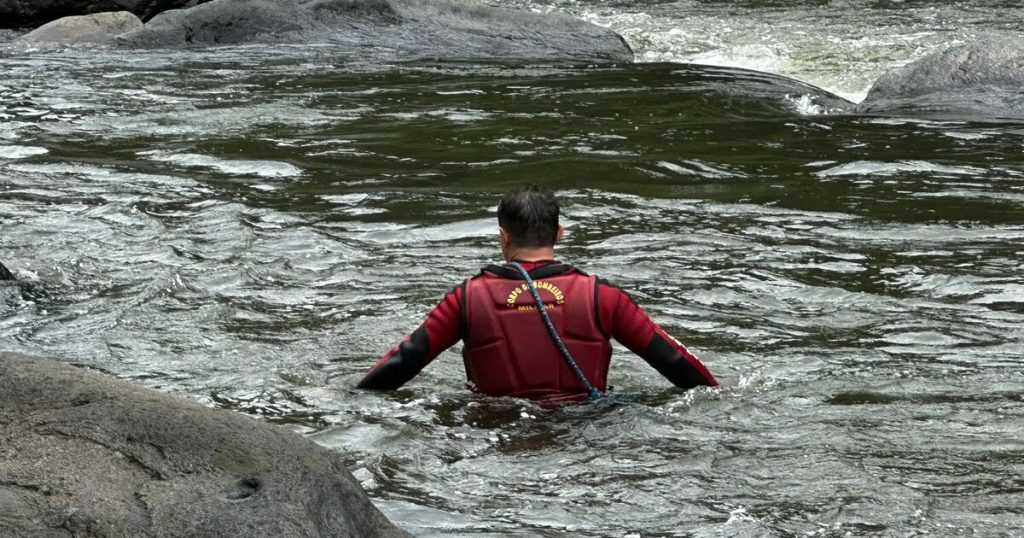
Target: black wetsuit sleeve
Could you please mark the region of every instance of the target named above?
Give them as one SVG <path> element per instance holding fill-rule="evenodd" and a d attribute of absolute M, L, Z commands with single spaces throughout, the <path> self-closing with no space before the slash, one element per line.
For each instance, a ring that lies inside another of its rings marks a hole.
<path fill-rule="evenodd" d="M 603 280 L 599 280 L 597 285 L 598 289 L 598 313 L 601 325 L 607 333 L 643 359 L 677 387 L 688 388 L 699 386 L 718 386 L 717 380 L 697 357 L 670 336 L 641 309 L 635 303 L 625 292 Z"/>
<path fill-rule="evenodd" d="M 363 389 L 386 390 L 397 389 L 414 377 L 438 355 L 459 341 L 463 332 L 462 303 L 463 285 L 448 293 L 445 297 L 430 313 L 424 323 L 383 356 L 365 375 L 356 387 Z"/>
<path fill-rule="evenodd" d="M 677 387 L 688 388 L 699 386 L 717 386 L 717 381 L 700 361 L 679 344 L 668 340 L 657 331 L 652 336 L 645 352 L 640 355 L 644 360 Z"/>
<path fill-rule="evenodd" d="M 422 325 L 399 344 L 395 350 L 384 357 L 369 371 L 359 383 L 357 387 L 361 389 L 390 390 L 397 389 L 417 375 L 426 364 L 430 346 L 426 329 Z"/>

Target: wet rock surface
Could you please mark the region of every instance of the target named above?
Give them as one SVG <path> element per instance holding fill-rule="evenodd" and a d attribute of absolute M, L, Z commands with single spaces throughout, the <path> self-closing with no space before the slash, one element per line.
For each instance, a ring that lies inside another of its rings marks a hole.
<path fill-rule="evenodd" d="M 1019 40 L 991 39 L 951 47 L 940 52 L 928 55 L 905 66 L 887 72 L 877 80 L 858 109 L 862 112 L 918 111 L 938 113 L 1017 117 L 1024 116 L 1024 99 L 1019 91 L 1024 83 L 1024 42 Z"/>
<path fill-rule="evenodd" d="M 52 360 L 0 352 L 0 536 L 309 536 L 396 537 L 409 535 L 393 526 L 373 505 L 345 467 L 341 457 L 292 432 L 232 412 L 208 408 L 177 397 L 129 385 L 115 379 Z"/>
<path fill-rule="evenodd" d="M 148 48 L 185 47 L 255 43 L 321 43 L 348 48 L 360 54 L 393 54 L 404 57 L 443 59 L 499 59 L 508 58 L 595 61 L 632 61 L 632 50 L 619 35 L 605 28 L 562 14 L 539 14 L 456 0 L 317 0 L 302 2 L 275 0 L 215 0 L 190 9 L 170 11 L 157 16 L 143 28 L 120 37 L 118 41 L 122 46 Z"/>
<path fill-rule="evenodd" d="M 16 280 L 14 275 L 0 262 L 0 318 L 6 317 L 15 313 L 18 304 L 22 297 L 20 283 Z"/>
<path fill-rule="evenodd" d="M 29 28 L 65 17 L 109 12 L 128 11 L 142 19 L 147 20 L 159 13 L 171 9 L 190 7 L 202 2 L 204 0 L 0 0 L 0 28 Z"/>
<path fill-rule="evenodd" d="M 138 17 L 128 11 L 120 11 L 78 16 L 66 17 L 48 23 L 17 39 L 16 43 L 28 44 L 45 43 L 52 43 L 66 45 L 93 43 L 93 44 L 110 42 L 118 35 L 141 28 L 144 24 Z"/>

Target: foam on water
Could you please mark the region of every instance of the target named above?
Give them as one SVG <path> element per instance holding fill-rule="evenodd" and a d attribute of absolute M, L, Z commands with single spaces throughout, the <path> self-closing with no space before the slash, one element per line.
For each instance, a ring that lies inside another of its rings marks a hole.
<path fill-rule="evenodd" d="M 975 176 L 985 171 L 981 168 L 966 166 L 952 166 L 924 161 L 908 161 L 888 162 L 856 161 L 829 168 L 814 173 L 820 177 L 850 176 L 855 175 L 862 176 L 866 175 L 889 176 L 907 173 L 930 173 L 946 175 L 956 175 Z"/>
<path fill-rule="evenodd" d="M 799 114 L 810 116 L 822 115 L 826 114 L 830 111 L 825 107 L 816 103 L 813 96 L 804 94 L 806 95 L 794 96 L 787 96 L 787 98 L 794 106 Z"/>
<path fill-rule="evenodd" d="M 951 188 L 934 192 L 916 192 L 913 196 L 925 198 L 946 197 L 955 197 L 969 199 L 973 198 L 978 199 L 985 199 L 995 201 L 1001 201 L 1013 203 L 1019 205 L 1024 205 L 1024 192 L 1002 192 L 989 190 L 958 188 L 951 186 Z"/>
<path fill-rule="evenodd" d="M 291 164 L 276 161 L 254 160 L 241 160 L 225 159 L 208 155 L 189 153 L 176 153 L 160 150 L 140 151 L 139 155 L 155 161 L 171 163 L 179 166 L 212 169 L 224 174 L 236 176 L 272 178 L 296 178 L 304 175 L 304 170 Z"/>
<path fill-rule="evenodd" d="M 964 41 L 994 36 L 1015 37 L 1024 29 L 1024 17 L 1003 17 L 1000 13 L 1004 6 L 920 3 L 873 5 L 857 2 L 796 3 L 749 6 L 688 0 L 666 3 L 631 3 L 610 8 L 601 3 L 584 0 L 522 0 L 514 3 L 541 10 L 563 10 L 619 32 L 628 40 L 640 62 L 684 62 L 736 67 L 785 75 L 816 85 L 854 102 L 862 101 L 875 80 L 886 70 L 905 64 L 926 54 Z M 976 24 L 994 17 L 1004 20 L 1002 27 Z"/>
<path fill-rule="evenodd" d="M 491 114 L 480 110 L 465 109 L 461 110 L 445 109 L 419 112 L 412 112 L 390 113 L 384 114 L 387 116 L 405 120 L 414 120 L 422 118 L 431 118 L 440 117 L 456 123 L 467 123 L 485 120 L 491 117 Z M 467 95 L 467 92 L 460 92 L 455 95 Z"/>
<path fill-rule="evenodd" d="M 46 148 L 35 146 L 5 145 L 0 145 L 0 159 L 19 159 L 46 154 L 50 151 Z"/>
<path fill-rule="evenodd" d="M 663 161 L 656 163 L 662 168 L 681 175 L 692 175 L 702 177 L 715 179 L 736 178 L 747 177 L 744 173 L 731 170 L 720 164 L 707 163 L 696 160 L 687 160 L 676 163 L 667 161 Z"/>

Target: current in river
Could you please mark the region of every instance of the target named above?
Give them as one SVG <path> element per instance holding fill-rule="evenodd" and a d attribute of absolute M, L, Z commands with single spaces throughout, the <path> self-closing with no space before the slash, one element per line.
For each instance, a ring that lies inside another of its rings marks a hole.
<path fill-rule="evenodd" d="M 19 295 L 0 307 L 0 347 L 89 366 L 143 385 L 286 425 L 346 457 L 355 476 L 388 517 L 417 536 L 1014 536 L 1024 532 L 1024 390 L 1024 121 L 838 113 L 824 93 L 733 68 L 784 75 L 857 102 L 880 73 L 951 45 L 985 37 L 1022 35 L 1024 14 L 1019 2 L 522 1 L 515 7 L 568 12 L 621 32 L 636 50 L 638 63 L 611 67 L 376 62 L 323 47 L 237 47 L 184 52 L 51 51 L 0 56 L 0 258 L 25 284 Z M 399 392 L 371 393 L 352 388 L 374 361 L 415 327 L 445 292 L 499 257 L 494 209 L 502 191 L 527 182 L 557 190 L 568 232 L 559 256 L 624 288 L 671 333 L 699 356 L 726 387 L 677 391 L 642 361 L 617 347 L 610 380 L 617 396 L 599 404 L 548 410 L 523 401 L 479 398 L 466 390 L 458 347 L 446 352 Z"/>

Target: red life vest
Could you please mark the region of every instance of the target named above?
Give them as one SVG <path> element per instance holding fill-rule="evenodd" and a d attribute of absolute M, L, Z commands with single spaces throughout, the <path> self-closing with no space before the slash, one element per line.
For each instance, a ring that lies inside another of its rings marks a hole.
<path fill-rule="evenodd" d="M 587 393 L 585 387 L 560 354 L 535 306 L 535 300 L 522 279 L 497 274 L 490 267 L 467 282 L 464 291 L 465 333 L 463 355 L 467 375 L 475 390 L 488 395 L 505 395 L 548 401 L 586 399 Z M 596 278 L 560 264 L 564 272 L 546 276 L 544 269 L 555 266 L 544 266 L 531 272 L 555 328 L 586 378 L 598 390 L 605 392 L 611 352 L 610 342 L 599 328 L 595 306 Z"/>

